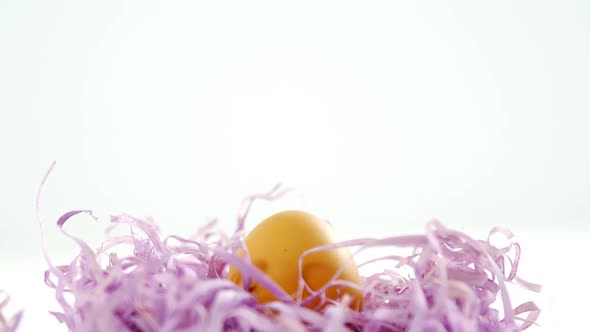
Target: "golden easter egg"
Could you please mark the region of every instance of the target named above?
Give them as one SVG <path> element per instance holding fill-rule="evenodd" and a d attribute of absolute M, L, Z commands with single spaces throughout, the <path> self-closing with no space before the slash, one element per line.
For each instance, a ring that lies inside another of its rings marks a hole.
<path fill-rule="evenodd" d="M 336 242 L 334 232 L 327 222 L 309 213 L 295 210 L 290 210 L 277 213 L 269 217 L 256 226 L 245 238 L 245 245 L 249 253 L 251 262 L 279 285 L 287 294 L 291 295 L 296 299 L 299 283 L 298 263 L 301 255 L 306 251 L 316 247 L 328 245 Z M 347 247 L 311 253 L 305 256 L 302 263 L 302 277 L 312 290 L 316 291 L 326 285 L 344 265 L 344 270 L 336 279 L 360 285 L 360 279 L 358 271 L 351 254 Z M 338 285 L 332 285 L 325 292 L 327 298 L 338 301 L 346 294 L 352 299 L 348 306 L 355 310 L 361 310 L 363 303 L 363 295 L 360 290 L 348 286 Z M 276 300 L 273 294 L 263 287 L 254 283 L 250 291 L 260 303 L 268 303 Z M 227 278 L 241 286 L 241 278 L 240 273 L 235 267 L 231 267 Z M 321 300 L 317 299 L 308 304 L 309 308 L 321 310 L 326 304 L 319 306 Z M 310 296 L 309 292 L 303 292 L 302 301 Z M 240 256 L 244 257 L 242 251 Z"/>

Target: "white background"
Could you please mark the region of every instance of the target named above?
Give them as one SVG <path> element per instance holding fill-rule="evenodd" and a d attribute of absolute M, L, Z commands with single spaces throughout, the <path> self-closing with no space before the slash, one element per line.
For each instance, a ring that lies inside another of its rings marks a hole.
<path fill-rule="evenodd" d="M 425 222 L 436 216 L 447 225 L 481 237 L 494 225 L 510 226 L 524 245 L 522 277 L 547 285 L 541 297 L 543 331 L 581 330 L 586 278 L 590 213 L 589 92 L 590 84 L 589 2 L 581 1 L 412 2 L 408 1 L 355 2 L 341 1 L 256 2 L 146 1 L 0 1 L 0 287 L 13 295 L 11 310 L 27 309 L 22 331 L 61 330 L 46 311 L 54 306 L 41 280 L 44 267 L 34 209 L 34 195 L 43 172 L 53 159 L 58 161 L 41 201 L 50 255 L 60 264 L 72 259 L 76 248 L 57 233 L 53 221 L 70 209 L 92 208 L 105 222 L 109 214 L 119 212 L 154 216 L 165 233 L 190 234 L 210 216 L 220 216 L 229 232 L 240 200 L 246 194 L 266 190 L 280 180 L 305 192 L 305 208 L 331 219 L 343 237 L 403 234 L 422 231 Z M 102 226 L 80 217 L 69 228 L 93 243 L 100 243 Z M 259 208 L 249 226 L 270 211 Z M 294 198 L 283 207 L 302 207 Z"/>

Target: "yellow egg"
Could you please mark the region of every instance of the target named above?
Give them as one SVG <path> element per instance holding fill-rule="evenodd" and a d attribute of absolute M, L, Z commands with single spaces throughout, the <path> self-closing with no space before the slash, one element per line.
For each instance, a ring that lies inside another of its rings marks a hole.
<path fill-rule="evenodd" d="M 267 218 L 253 229 L 245 238 L 245 245 L 248 250 L 252 263 L 272 279 L 295 299 L 298 289 L 298 262 L 301 254 L 312 248 L 331 244 L 336 241 L 333 231 L 328 223 L 313 215 L 302 211 L 291 210 L 278 213 Z M 359 273 L 348 249 L 340 248 L 309 254 L 304 257 L 302 265 L 302 274 L 303 278 L 314 292 L 324 286 L 338 271 L 342 266 L 346 266 L 344 270 L 338 279 L 348 281 L 360 285 Z M 326 297 L 333 300 L 340 300 L 346 293 L 353 299 L 349 305 L 352 309 L 361 310 L 363 303 L 363 295 L 361 291 L 353 288 L 342 286 L 332 286 L 326 290 Z M 261 304 L 277 300 L 268 290 L 254 282 L 250 291 Z M 240 273 L 237 269 L 230 267 L 228 278 L 241 287 L 241 278 Z M 310 303 L 308 307 L 322 310 L 323 306 L 318 308 L 319 299 Z M 303 292 L 303 301 L 309 296 L 309 292 Z"/>

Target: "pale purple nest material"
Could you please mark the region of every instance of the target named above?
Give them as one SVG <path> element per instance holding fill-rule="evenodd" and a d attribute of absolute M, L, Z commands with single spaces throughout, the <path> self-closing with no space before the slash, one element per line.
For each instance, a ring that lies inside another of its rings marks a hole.
<path fill-rule="evenodd" d="M 22 312 L 17 312 L 13 317 L 7 318 L 3 315 L 3 311 L 9 302 L 10 298 L 4 291 L 0 290 L 0 332 L 16 332 L 17 328 L 22 317 Z"/>
<path fill-rule="evenodd" d="M 424 235 L 345 241 L 341 245 L 363 248 L 384 246 L 392 248 L 389 255 L 373 260 L 398 261 L 392 268 L 409 267 L 413 272 L 409 277 L 390 270 L 361 278 L 366 303 L 362 312 L 353 311 L 344 303 L 336 303 L 321 313 L 305 308 L 247 261 L 241 260 L 233 254 L 243 245 L 244 221 L 252 202 L 257 198 L 273 199 L 282 195 L 283 191 L 275 190 L 268 194 L 249 197 L 239 217 L 237 231 L 230 237 L 216 227 L 216 222 L 209 223 L 190 238 L 175 236 L 161 237 L 156 224 L 150 219 L 144 220 L 125 215 L 113 216 L 107 232 L 122 225 L 129 228 L 129 235 L 110 236 L 98 250 L 92 250 L 83 240 L 63 232 L 80 246 L 81 252 L 69 265 L 53 266 L 48 259 L 50 267 L 45 276 L 46 283 L 55 290 L 62 311 L 51 313 L 72 331 L 295 331 L 470 331 L 519 331 L 535 323 L 540 311 L 534 303 L 530 302 L 512 308 L 505 283 L 515 283 L 536 292 L 541 288 L 515 277 L 520 255 L 520 246 L 513 242 L 505 248 L 493 247 L 489 241 L 477 241 L 462 233 L 448 229 L 435 220 L 428 224 Z M 259 305 L 251 294 L 226 279 L 229 263 L 239 268 L 245 280 L 251 279 L 273 291 L 282 301 Z M 60 228 L 73 216 L 91 211 L 71 211 L 57 220 Z M 395 247 L 414 248 L 414 254 L 404 258 L 396 255 Z M 133 254 L 121 258 L 115 250 L 121 246 L 133 247 Z M 509 239 L 513 236 L 508 230 L 495 228 L 489 234 L 500 234 Z M 499 295 L 504 309 L 502 313 L 490 307 Z"/>

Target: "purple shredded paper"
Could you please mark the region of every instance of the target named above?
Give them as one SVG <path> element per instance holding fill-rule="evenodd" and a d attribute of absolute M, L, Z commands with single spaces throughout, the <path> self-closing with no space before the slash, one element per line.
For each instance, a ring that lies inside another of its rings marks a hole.
<path fill-rule="evenodd" d="M 22 312 L 18 312 L 13 316 L 7 319 L 2 312 L 7 305 L 10 299 L 8 295 L 0 289 L 0 332 L 14 332 L 16 331 L 22 317 Z"/>
<path fill-rule="evenodd" d="M 310 250 L 304 254 L 340 247 L 355 247 L 358 251 L 378 247 L 388 248 L 388 254 L 365 263 L 387 265 L 381 273 L 363 276 L 360 287 L 364 295 L 364 309 L 359 312 L 348 308 L 346 297 L 328 306 L 324 312 L 317 312 L 304 306 L 314 298 L 302 299 L 296 294 L 286 294 L 280 286 L 249 262 L 236 254 L 243 245 L 246 218 L 252 203 L 259 199 L 274 200 L 289 190 L 278 186 L 269 193 L 247 197 L 237 219 L 237 226 L 234 234 L 225 234 L 214 220 L 190 236 L 162 236 L 154 220 L 137 218 L 124 214 L 112 216 L 106 232 L 107 238 L 100 248 L 93 250 L 81 239 L 67 232 L 64 228 L 81 214 L 92 214 L 86 210 L 67 212 L 57 222 L 64 235 L 77 243 L 81 251 L 68 265 L 53 266 L 44 248 L 49 267 L 45 275 L 45 283 L 54 290 L 61 310 L 50 313 L 71 331 L 81 332 L 100 331 L 166 332 L 195 331 L 354 331 L 378 332 L 458 331 L 521 331 L 535 323 L 540 311 L 533 301 L 513 306 L 506 286 L 510 283 L 538 292 L 541 287 L 516 277 L 520 256 L 520 246 L 512 240 L 513 236 L 507 229 L 493 228 L 487 240 L 476 240 L 461 232 L 447 228 L 438 221 L 428 222 L 424 234 L 373 239 L 356 239 Z M 275 294 L 277 301 L 260 305 L 247 290 L 248 280 L 256 282 Z M 242 288 L 226 279 L 230 264 L 240 270 L 245 281 Z M 505 247 L 495 247 L 489 239 L 493 236 L 503 236 L 510 244 Z M 322 297 L 325 288 L 339 282 L 336 275 L 323 290 L 309 292 L 315 297 Z M 128 228 L 127 235 L 112 235 L 113 228 Z M 411 248 L 413 253 L 401 257 L 398 253 L 400 248 Z M 121 248 L 132 248 L 132 254 L 120 256 Z M 501 300 L 501 310 L 493 309 L 496 298 Z M 300 276 L 300 290 L 308 287 Z M 410 274 L 401 274 L 401 268 L 410 269 Z"/>

